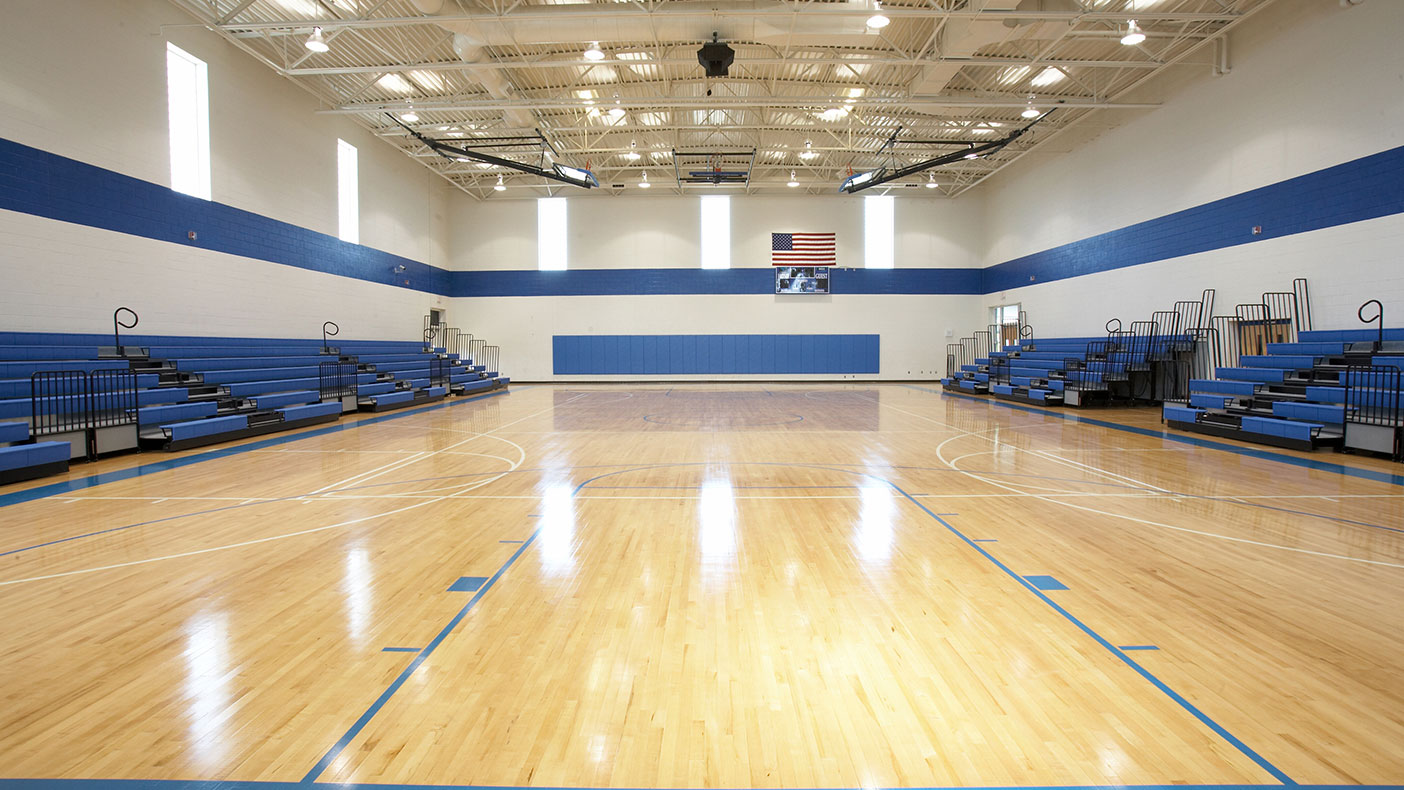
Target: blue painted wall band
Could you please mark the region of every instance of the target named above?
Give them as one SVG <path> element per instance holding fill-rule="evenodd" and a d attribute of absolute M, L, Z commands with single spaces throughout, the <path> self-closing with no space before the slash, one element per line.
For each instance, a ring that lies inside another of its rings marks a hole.
<path fill-rule="evenodd" d="M 167 187 L 0 138 L 0 208 L 156 240 L 435 294 L 446 294 L 449 289 L 448 271 L 429 265 L 213 201 L 208 201 L 173 191 Z M 186 236 L 192 229 L 198 236 L 193 242 Z M 406 267 L 403 273 L 392 272 L 397 265 Z"/>
<path fill-rule="evenodd" d="M 770 268 L 727 269 L 655 268 L 544 272 L 525 270 L 452 272 L 229 206 L 177 193 L 167 187 L 0 138 L 0 208 L 7 210 L 356 279 L 451 297 L 629 295 L 773 294 L 773 274 Z M 833 284 L 835 294 L 984 294 L 1107 271 L 1367 220 L 1404 212 L 1404 150 L 1403 146 L 981 269 L 957 268 L 838 269 Z M 186 238 L 189 230 L 197 231 L 197 241 Z M 1260 236 L 1250 233 L 1253 226 L 1263 227 Z"/>

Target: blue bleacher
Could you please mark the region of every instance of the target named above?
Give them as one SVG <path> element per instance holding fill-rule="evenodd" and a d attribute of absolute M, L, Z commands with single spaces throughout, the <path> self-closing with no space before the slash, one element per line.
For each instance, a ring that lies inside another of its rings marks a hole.
<path fill-rule="evenodd" d="M 67 442 L 37 442 L 30 444 L 23 444 L 0 447 L 0 483 L 17 482 L 47 475 L 60 473 L 67 470 L 72 446 Z"/>
<path fill-rule="evenodd" d="M 214 400 L 143 408 L 138 411 L 140 426 L 164 424 L 199 419 L 205 417 L 213 416 L 217 413 L 218 405 Z"/>
<path fill-rule="evenodd" d="M 29 437 L 29 424 L 22 422 L 4 422 L 0 424 L 0 444 L 8 444 L 27 441 Z"/>
<path fill-rule="evenodd" d="M 174 423 L 160 426 L 172 442 L 180 442 L 220 434 L 232 433 L 248 429 L 248 415 L 231 415 L 223 417 L 215 417 Z"/>
<path fill-rule="evenodd" d="M 314 402 L 319 400 L 320 392 L 311 390 L 301 390 L 271 394 L 264 394 L 256 396 L 252 399 L 256 408 L 261 410 L 272 409 L 287 406 L 295 406 Z"/>
<path fill-rule="evenodd" d="M 383 405 L 415 405 L 447 396 L 448 386 L 430 386 L 430 377 L 441 372 L 455 393 L 483 391 L 507 385 L 509 379 L 483 376 L 483 367 L 471 368 L 471 361 L 440 349 L 426 350 L 419 341 L 334 341 L 335 349 L 327 354 L 320 341 L 267 338 L 218 338 L 183 336 L 124 336 L 121 342 L 132 358 L 101 358 L 114 352 L 108 334 L 0 332 L 0 419 L 9 423 L 0 432 L 0 444 L 28 440 L 32 408 L 30 374 L 41 371 L 142 370 L 135 378 L 139 425 L 143 439 L 162 440 L 170 450 L 340 418 L 342 402 L 320 403 L 321 363 L 339 361 L 358 366 L 354 379 L 360 397 L 375 397 Z M 85 401 L 82 395 L 48 397 L 37 404 L 42 414 L 71 410 Z M 8 454 L 12 461 L 22 455 L 49 460 L 42 450 Z M 65 468 L 70 445 L 64 442 Z"/>

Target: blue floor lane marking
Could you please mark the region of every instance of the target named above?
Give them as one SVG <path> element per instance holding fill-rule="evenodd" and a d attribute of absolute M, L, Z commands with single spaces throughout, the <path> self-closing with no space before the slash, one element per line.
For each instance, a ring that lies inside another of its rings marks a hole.
<path fill-rule="evenodd" d="M 315 781 L 345 749 L 417 669 L 425 662 L 484 596 L 525 551 L 539 535 L 540 529 L 532 533 L 504 564 L 474 593 L 472 597 L 405 668 L 303 778 L 302 783 L 307 784 Z"/>

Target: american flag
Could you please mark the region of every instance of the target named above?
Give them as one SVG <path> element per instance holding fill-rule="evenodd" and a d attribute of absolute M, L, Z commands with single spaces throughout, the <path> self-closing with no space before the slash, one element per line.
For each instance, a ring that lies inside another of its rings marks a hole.
<path fill-rule="evenodd" d="M 826 233 L 771 233 L 772 266 L 836 266 L 836 235 L 833 231 Z"/>

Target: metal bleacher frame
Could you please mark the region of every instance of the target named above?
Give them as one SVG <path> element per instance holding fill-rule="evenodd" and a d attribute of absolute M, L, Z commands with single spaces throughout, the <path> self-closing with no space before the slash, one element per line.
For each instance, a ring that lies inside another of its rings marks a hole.
<path fill-rule="evenodd" d="M 1345 429 L 1344 444 L 1346 448 L 1386 454 L 1394 461 L 1404 460 L 1404 445 L 1401 441 L 1401 412 L 1400 403 L 1401 369 L 1393 366 L 1353 366 L 1348 366 L 1345 377 Z"/>
<path fill-rule="evenodd" d="M 139 406 L 135 372 L 131 370 L 91 370 L 35 371 L 30 378 L 30 435 L 37 440 L 69 442 L 71 448 L 70 459 L 93 458 L 138 447 Z"/>

